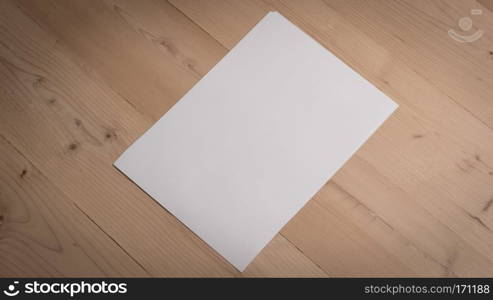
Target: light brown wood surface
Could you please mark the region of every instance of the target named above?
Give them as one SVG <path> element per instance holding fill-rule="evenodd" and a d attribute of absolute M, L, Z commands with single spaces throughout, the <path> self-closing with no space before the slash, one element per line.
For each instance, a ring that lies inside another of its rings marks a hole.
<path fill-rule="evenodd" d="M 141 0 L 43 0 L 1 0 L 0 5 L 0 276 L 293 276 L 316 277 L 373 276 L 493 276 L 493 0 L 368 0 Z M 111 165 L 113 161 L 201 78 L 270 10 L 277 10 L 401 105 L 398 110 L 267 246 L 244 273 L 238 272 L 188 229 Z M 473 19 L 473 30 L 482 29 L 486 34 L 474 43 L 459 43 L 448 36 L 448 29 L 458 30 L 458 19 L 469 16 Z M 470 16 L 471 9 L 482 9 L 482 15 Z"/>

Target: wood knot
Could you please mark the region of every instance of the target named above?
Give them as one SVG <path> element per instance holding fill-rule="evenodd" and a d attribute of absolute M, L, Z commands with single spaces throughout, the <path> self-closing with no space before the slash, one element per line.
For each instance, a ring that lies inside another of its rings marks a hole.
<path fill-rule="evenodd" d="M 104 138 L 107 140 L 114 139 L 118 138 L 117 137 L 116 133 L 112 130 L 107 131 L 104 135 Z"/>
<path fill-rule="evenodd" d="M 33 83 L 33 87 L 37 87 L 41 85 L 45 82 L 45 78 L 42 76 L 37 76 Z"/>

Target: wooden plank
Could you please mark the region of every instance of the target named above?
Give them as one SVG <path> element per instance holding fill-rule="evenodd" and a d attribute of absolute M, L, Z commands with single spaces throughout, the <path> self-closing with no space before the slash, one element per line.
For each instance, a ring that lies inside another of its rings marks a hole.
<path fill-rule="evenodd" d="M 371 251 L 378 262 L 370 266 L 362 259 L 360 264 L 351 265 L 354 255 L 340 256 L 339 270 L 345 275 L 385 275 L 394 272 L 406 275 L 411 273 L 450 276 L 478 276 L 488 274 L 492 264 L 492 244 L 490 211 L 484 209 L 493 194 L 491 182 L 493 159 L 491 130 L 426 79 L 402 62 L 398 55 L 360 31 L 322 1 L 275 1 L 260 4 L 261 9 L 247 10 L 236 2 L 171 0 L 173 4 L 223 44 L 233 45 L 232 32 L 225 37 L 215 24 L 222 23 L 225 28 L 238 28 L 240 24 L 231 25 L 228 20 L 249 20 L 243 24 L 245 28 L 256 22 L 270 9 L 277 9 L 401 104 L 401 108 L 334 178 L 335 183 L 368 209 L 368 214 L 375 216 L 393 228 L 394 236 L 388 240 L 384 230 L 372 231 L 359 224 L 366 237 L 352 246 L 362 251 L 378 240 L 390 254 L 396 249 L 407 250 L 406 254 L 395 254 L 399 263 L 408 266 L 408 271 Z M 352 224 L 349 220 L 330 231 L 326 215 L 312 210 L 302 220 L 297 217 L 291 222 L 315 224 L 321 228 L 310 237 L 300 225 L 291 227 L 291 223 L 281 232 L 328 272 L 334 266 L 326 253 L 332 248 L 345 247 L 336 243 L 326 244 L 319 236 L 322 230 L 333 232 Z M 327 204 L 331 196 L 328 195 L 317 200 Z M 240 40 L 246 29 L 236 32 L 236 39 Z M 350 220 L 350 212 L 342 209 L 343 214 Z M 418 251 L 419 255 L 412 258 L 413 251 Z M 328 239 L 331 235 L 322 235 Z"/>
<path fill-rule="evenodd" d="M 361 208 L 368 213 L 366 219 L 379 220 L 387 225 L 392 231 L 391 235 L 376 230 L 370 226 L 364 226 L 364 221 L 359 225 L 370 237 L 396 256 L 407 265 L 412 267 L 416 276 L 434 276 L 459 277 L 490 276 L 492 267 L 489 250 L 482 251 L 473 243 L 469 239 L 469 235 L 479 230 L 487 240 L 489 235 L 482 230 L 481 225 L 459 215 L 457 219 L 463 224 L 455 224 L 455 216 L 445 215 L 445 217 L 436 214 L 442 209 L 448 213 L 451 208 L 458 209 L 453 203 L 449 203 L 447 198 L 433 193 L 430 198 L 423 197 L 421 193 L 409 193 L 393 183 L 390 178 L 379 173 L 375 167 L 359 156 L 355 156 L 347 165 L 336 174 L 332 181 L 351 198 L 356 200 L 355 209 Z M 447 203 L 442 207 L 431 210 L 420 201 L 432 201 L 434 197 L 439 197 Z M 417 252 L 417 256 L 412 259 L 413 252 Z M 330 199 L 331 195 L 327 195 L 324 199 Z"/>
<path fill-rule="evenodd" d="M 227 53 L 227 49 L 220 44 L 199 27 L 166 1 L 156 1 L 152 0 L 135 2 L 130 0 L 106 0 L 105 3 L 123 17 L 134 29 L 153 41 L 155 46 L 162 50 L 171 52 L 176 59 L 180 59 L 186 68 L 192 68 L 200 78 Z M 310 261 L 297 249 L 282 236 L 278 235 L 274 239 L 272 243 L 268 245 L 242 275 L 251 277 L 252 276 L 299 276 L 320 277 L 326 275 L 323 271 Z"/>
<path fill-rule="evenodd" d="M 252 277 L 327 277 L 327 272 L 323 271 L 319 266 L 315 264 L 282 235 L 278 234 L 273 239 L 260 253 L 246 269 L 246 270 L 237 276 Z"/>
<path fill-rule="evenodd" d="M 15 149 L 4 137 L 0 135 L 0 188 L 0 262 L 7 267 L 0 267 L 0 277 L 49 277 L 53 276 L 84 277 L 88 276 L 101 277 L 109 276 L 114 277 L 133 276 L 144 277 L 149 275 L 125 251 L 102 230 L 62 192 L 58 189 L 32 164 Z"/>
<path fill-rule="evenodd" d="M 166 1 L 157 1 L 153 0 L 136 2 L 127 0 L 106 0 L 105 3 L 120 15 L 136 30 L 152 41 L 155 46 L 164 51 L 170 52 L 177 59 L 181 61 L 185 68 L 191 68 L 200 79 L 205 74 L 226 54 L 227 49 L 203 31 L 199 27 Z M 280 276 L 313 276 L 317 277 L 326 276 L 324 272 L 309 260 L 282 236 L 278 235 L 261 253 L 257 258 L 242 275 L 247 276 Z"/>
<path fill-rule="evenodd" d="M 40 29 L 38 25 L 22 14 L 13 2 L 1 1 L 0 15 L 2 43 L 0 49 L 1 60 L 0 71 L 0 132 L 22 153 L 37 166 L 50 181 L 67 195 L 70 199 L 123 248 L 152 276 L 228 276 L 237 272 L 181 224 L 111 166 L 116 156 L 152 123 L 135 111 L 131 105 L 98 81 L 93 81 L 65 55 L 66 49 L 52 36 Z"/>
<path fill-rule="evenodd" d="M 52 0 L 47 2 L 29 1 L 21 1 L 17 3 L 22 6 L 23 11 L 52 33 L 65 45 L 103 78 L 107 84 L 129 101 L 140 111 L 157 119 L 173 105 L 198 79 L 197 71 L 205 67 L 200 64 L 196 67 L 194 61 L 182 56 L 176 56 L 177 52 L 185 47 L 171 38 L 154 36 L 152 32 L 142 31 L 131 17 L 119 6 L 110 7 L 101 1 L 60 1 Z M 178 16 L 174 15 L 162 19 L 171 33 L 180 25 L 173 20 Z M 217 48 L 217 53 L 221 54 L 221 49 Z M 160 49 L 155 46 L 156 42 L 160 45 Z M 209 60 L 196 60 L 205 61 L 204 66 Z M 216 52 L 212 51 L 212 58 Z"/>
<path fill-rule="evenodd" d="M 491 238 L 492 219 L 487 217 L 491 212 L 482 210 L 493 194 L 492 176 L 493 148 L 491 130 L 458 106 L 427 80 L 397 60 L 392 59 L 392 64 L 388 65 L 390 56 L 374 69 L 369 63 L 365 65 L 364 61 L 375 62 L 374 56 L 367 53 L 377 53 L 385 50 L 384 46 L 375 43 L 334 12 L 323 3 L 312 1 L 300 6 L 295 2 L 276 2 L 277 7 L 285 12 L 296 11 L 297 19 L 303 19 L 303 24 L 328 47 L 335 45 L 338 49 L 333 50 L 342 57 L 348 57 L 363 74 L 400 103 L 401 107 L 392 120 L 398 120 L 400 124 L 386 125 L 357 154 L 374 166 L 376 171 L 388 178 L 389 184 L 397 186 L 440 221 L 445 224 L 485 256 L 491 259 Z M 320 21 L 312 17 L 314 10 L 324 12 L 331 12 L 338 30 L 328 30 L 316 23 Z M 351 38 L 348 42 L 347 36 L 351 36 L 363 44 L 360 50 L 356 49 Z M 350 188 L 351 182 L 337 182 L 346 189 Z M 371 198 L 364 201 L 368 205 L 375 205 Z M 471 235 L 471 228 L 482 233 Z M 391 52 L 387 51 L 385 55 L 389 56 Z M 326 42 L 330 36 L 331 43 Z M 381 214 L 386 211 L 383 206 Z"/>
<path fill-rule="evenodd" d="M 151 42 L 157 49 L 163 53 L 166 60 L 162 59 L 168 68 L 171 60 L 179 62 L 183 69 L 190 71 L 196 80 L 200 79 L 204 75 L 226 54 L 227 50 L 199 27 L 166 1 L 152 0 L 139 1 L 123 0 L 104 0 L 105 4 L 114 11 L 133 29 Z M 145 111 L 151 111 L 155 105 L 148 105 Z M 192 86 L 188 85 L 185 92 Z M 175 103 L 179 98 L 174 98 Z M 133 84 L 141 84 L 139 81 Z M 93 46 L 97 48 L 98 44 Z"/>
<path fill-rule="evenodd" d="M 474 27 L 469 34 L 479 29 L 487 33 L 493 31 L 493 14 L 486 10 L 480 15 L 471 15 L 471 10 L 481 8 L 474 0 L 432 1 L 421 0 L 387 1 L 362 1 L 358 0 L 346 1 L 333 1 L 327 0 L 323 2 L 350 24 L 392 53 L 399 53 L 395 57 L 426 79 L 443 93 L 493 129 L 493 107 L 490 100 L 493 96 L 493 56 L 489 53 L 493 47 L 493 39 L 487 34 L 477 41 L 470 43 L 460 43 L 447 36 L 449 28 L 461 33 L 458 22 L 461 17 L 468 17 L 472 19 Z M 465 31 L 461 34 L 467 35 Z"/>
<path fill-rule="evenodd" d="M 206 1 L 202 0 L 196 1 L 176 1 L 172 0 L 168 1 L 181 11 L 223 45 L 229 50 L 269 11 L 269 7 L 261 1 L 246 1 L 238 0 L 224 1 L 218 0 Z"/>
<path fill-rule="evenodd" d="M 484 7 L 482 8 L 485 8 L 489 10 L 491 11 L 489 12 L 493 12 L 493 2 L 489 0 L 478 0 L 476 1 Z"/>
<path fill-rule="evenodd" d="M 135 112 L 131 106 L 138 106 L 129 99 L 127 103 L 117 94 L 100 83 L 105 81 L 96 69 L 82 57 L 73 52 L 66 42 L 40 31 L 29 22 L 19 17 L 22 21 L 16 20 L 28 32 L 17 32 L 20 28 L 11 28 L 11 33 L 23 37 L 18 41 L 6 40 L 9 47 L 20 52 L 20 60 L 7 49 L 3 52 L 5 67 L 21 78 L 22 83 L 11 84 L 12 78 L 4 78 L 4 86 L 14 86 L 12 90 L 5 91 L 3 110 L 15 112 L 4 116 L 7 123 L 1 128 L 14 140 L 19 143 L 24 152 L 33 157 L 60 188 L 68 191 L 80 206 L 84 206 L 93 219 L 104 228 L 147 269 L 152 276 L 185 276 L 238 274 L 220 258 L 172 217 L 111 167 L 112 160 L 150 125 L 153 114 L 146 118 Z M 106 5 L 125 20 L 128 30 L 135 30 L 148 39 L 152 46 L 180 63 L 183 69 L 193 69 L 194 76 L 204 74 L 226 50 L 166 2 L 142 1 L 138 6 L 132 1 L 106 1 Z M 259 256 L 245 272 L 244 276 L 326 276 L 323 272 L 282 236 L 278 236 Z M 203 258 L 201 251 L 213 256 L 218 266 L 211 266 L 210 258 Z M 6 100 L 21 96 L 27 103 Z M 153 111 L 152 104 L 140 105 L 146 111 Z M 22 39 L 33 41 L 33 47 L 22 44 Z M 32 56 L 32 50 L 43 54 L 42 59 Z M 140 223 L 129 230 L 129 221 Z M 125 216 L 121 222 L 113 220 L 118 217 Z M 22 125 L 17 124 L 20 119 L 25 120 Z M 196 261 L 203 259 L 202 266 Z M 191 260 L 189 255 L 198 256 Z M 42 38 L 43 42 L 38 41 L 36 37 Z M 150 232 L 142 237 L 142 232 Z M 199 264 L 191 268 L 189 264 Z"/>

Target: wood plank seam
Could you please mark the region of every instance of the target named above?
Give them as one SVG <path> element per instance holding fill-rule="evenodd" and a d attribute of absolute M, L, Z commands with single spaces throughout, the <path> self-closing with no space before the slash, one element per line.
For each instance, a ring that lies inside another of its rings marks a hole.
<path fill-rule="evenodd" d="M 19 175 L 19 177 L 22 181 L 28 175 L 28 169 L 32 169 L 29 172 L 33 172 L 39 174 L 40 178 L 45 181 L 49 183 L 49 180 L 39 168 L 27 157 L 6 137 L 0 132 L 0 142 L 4 142 L 13 151 L 26 162 L 28 166 L 24 166 L 22 170 Z M 91 256 L 84 247 L 79 247 L 80 249 L 86 256 L 94 265 L 104 276 L 110 276 L 110 274 L 100 267 L 98 264 Z M 110 240 L 112 240 L 115 244 L 120 246 L 96 224 L 95 224 L 98 229 Z M 65 196 L 66 205 L 77 205 L 72 200 Z M 6 218 L 1 214 L 0 230 Z M 125 250 L 120 247 L 123 253 L 124 253 L 134 261 L 135 261 Z M 81 210 L 83 216 L 85 216 L 87 221 L 93 221 Z M 52 266 L 48 261 L 44 260 L 45 262 L 56 270 L 56 266 Z M 67 231 L 71 231 L 62 223 L 62 227 Z M 57 274 L 64 275 L 62 271 L 58 270 L 57 269 Z M 40 212 L 39 205 L 34 202 L 33 205 L 37 207 Z M 144 272 L 145 269 L 136 262 L 136 265 L 139 265 Z M 55 238 L 57 237 L 56 233 L 52 232 Z M 41 199 L 41 202 L 47 201 L 45 199 Z M 30 246 L 26 244 L 26 250 Z M 25 272 L 25 276 L 29 274 L 29 272 Z M 42 214 L 41 215 L 42 218 L 46 218 Z M 58 249 L 61 253 L 62 248 Z M 0 235 L 0 241 L 2 238 Z M 60 243 L 59 239 L 57 243 Z M 6 251 L 3 248 L 2 251 Z"/>
<path fill-rule="evenodd" d="M 147 269 L 136 259 L 123 247 L 122 248 L 121 244 L 110 235 L 97 223 L 75 202 L 72 201 L 72 205 L 79 210 L 82 214 L 86 216 L 86 218 L 90 221 L 98 228 L 124 252 L 127 255 L 138 265 L 144 270 L 147 275 L 151 276 L 151 275 Z"/>

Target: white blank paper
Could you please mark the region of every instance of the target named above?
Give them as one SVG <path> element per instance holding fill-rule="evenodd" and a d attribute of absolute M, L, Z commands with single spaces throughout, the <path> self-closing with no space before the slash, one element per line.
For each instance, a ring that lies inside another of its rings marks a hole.
<path fill-rule="evenodd" d="M 278 13 L 272 12 L 264 17 L 233 49 L 151 128 L 120 156 L 114 165 L 238 269 L 242 271 L 275 235 L 355 152 L 398 106 L 357 73 Z"/>

